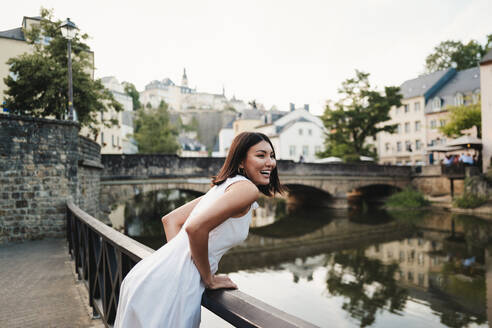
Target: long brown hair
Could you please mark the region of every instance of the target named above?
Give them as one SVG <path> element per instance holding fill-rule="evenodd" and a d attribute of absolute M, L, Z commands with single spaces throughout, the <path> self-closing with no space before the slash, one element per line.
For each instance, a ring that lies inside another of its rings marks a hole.
<path fill-rule="evenodd" d="M 269 143 L 273 151 L 273 146 L 269 138 L 264 133 L 250 132 L 243 132 L 236 136 L 233 141 L 225 161 L 217 176 L 212 178 L 212 185 L 220 185 L 228 178 L 236 176 L 239 172 L 239 166 L 246 157 L 248 150 L 253 146 L 262 141 L 265 141 Z M 271 196 L 277 193 L 282 193 L 284 189 L 279 180 L 278 175 L 277 166 L 275 166 L 270 175 L 270 183 L 267 185 L 263 185 L 257 186 L 260 191 L 267 196 Z"/>

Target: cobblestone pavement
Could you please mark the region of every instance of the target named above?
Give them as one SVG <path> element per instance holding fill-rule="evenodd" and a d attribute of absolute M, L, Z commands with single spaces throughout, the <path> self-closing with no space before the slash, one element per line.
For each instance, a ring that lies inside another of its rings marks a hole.
<path fill-rule="evenodd" d="M 64 239 L 48 239 L 36 241 L 30 241 L 19 244 L 0 246 L 0 326 L 9 328 L 20 327 L 105 327 L 100 320 L 92 320 L 90 315 L 91 311 L 87 302 L 87 292 L 83 283 L 77 280 L 74 273 L 73 265 Z"/>

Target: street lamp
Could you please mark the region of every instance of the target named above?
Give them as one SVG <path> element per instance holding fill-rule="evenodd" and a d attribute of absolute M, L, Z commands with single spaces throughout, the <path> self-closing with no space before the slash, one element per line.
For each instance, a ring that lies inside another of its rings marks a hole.
<path fill-rule="evenodd" d="M 64 38 L 68 39 L 68 83 L 69 91 L 68 89 L 69 105 L 69 120 L 73 121 L 74 119 L 73 97 L 72 76 L 72 72 L 71 49 L 71 41 L 75 36 L 78 29 L 76 25 L 68 18 L 60 26 L 61 31 Z"/>

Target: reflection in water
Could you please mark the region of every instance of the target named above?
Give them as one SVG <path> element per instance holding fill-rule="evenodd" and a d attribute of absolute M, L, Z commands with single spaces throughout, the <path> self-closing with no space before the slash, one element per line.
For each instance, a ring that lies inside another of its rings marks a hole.
<path fill-rule="evenodd" d="M 120 205 L 109 215 L 114 228 L 122 232 L 136 240 L 143 243 L 152 248 L 157 249 L 166 243 L 166 241 L 161 219 L 163 215 L 188 202 L 199 196 L 197 192 L 177 190 L 161 190 L 138 194 L 135 198 Z"/>
<path fill-rule="evenodd" d="M 354 318 L 359 321 L 361 327 L 365 327 L 374 323 L 377 310 L 385 309 L 392 313 L 398 313 L 404 308 L 407 297 L 407 290 L 398 285 L 395 276 L 398 269 L 398 264 L 394 263 L 387 265 L 383 265 L 379 259 L 373 259 L 366 256 L 363 249 L 356 250 L 337 252 L 331 255 L 331 259 L 333 263 L 327 275 L 327 288 L 330 294 L 336 296 L 341 295 L 346 297 L 342 308 L 346 311 Z"/>
<path fill-rule="evenodd" d="M 246 241 L 226 254 L 220 264 L 220 271 L 229 274 L 239 285 L 241 290 L 270 304 L 322 327 L 345 326 L 437 326 L 459 327 L 487 325 L 487 298 L 491 303 L 492 291 L 491 285 L 492 275 L 492 256 L 485 251 L 492 233 L 491 224 L 472 216 L 455 215 L 440 211 L 425 211 L 387 212 L 362 206 L 356 211 L 317 209 L 289 211 L 284 200 L 263 198 L 259 200 L 260 207 L 254 213 L 249 235 Z M 117 213 L 124 213 L 124 224 L 122 231 L 154 248 L 160 247 L 165 241 L 160 218 L 163 214 L 196 197 L 196 195 L 180 191 L 160 191 L 141 195 L 137 199 L 120 206 L 112 213 L 114 226 L 118 222 Z"/>

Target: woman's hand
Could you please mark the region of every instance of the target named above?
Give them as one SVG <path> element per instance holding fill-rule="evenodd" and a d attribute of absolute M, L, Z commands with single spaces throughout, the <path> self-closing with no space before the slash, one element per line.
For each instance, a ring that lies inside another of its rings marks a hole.
<path fill-rule="evenodd" d="M 231 289 L 237 289 L 237 286 L 228 276 L 224 275 L 212 275 L 211 280 L 208 285 L 207 283 L 206 288 L 211 290 L 224 288 Z"/>

